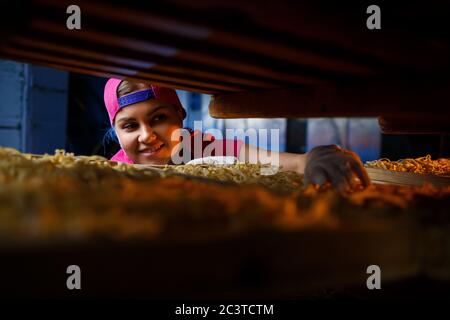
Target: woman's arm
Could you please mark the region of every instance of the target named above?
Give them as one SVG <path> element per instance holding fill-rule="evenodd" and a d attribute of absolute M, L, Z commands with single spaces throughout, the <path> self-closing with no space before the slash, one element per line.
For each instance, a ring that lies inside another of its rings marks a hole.
<path fill-rule="evenodd" d="M 295 171 L 305 176 L 305 183 L 313 183 L 321 185 L 328 181 L 335 187 L 342 190 L 347 190 L 351 188 L 353 178 L 357 177 L 365 188 L 370 184 L 370 179 L 367 174 L 359 157 L 353 152 L 342 149 L 335 145 L 314 147 L 310 152 L 303 154 L 297 154 L 291 153 L 270 151 L 247 144 L 243 144 L 240 149 L 238 159 L 243 162 L 250 163 L 255 163 L 259 162 L 263 164 L 271 163 L 273 165 L 280 165 L 284 171 Z"/>
<path fill-rule="evenodd" d="M 306 164 L 306 158 L 307 154 L 299 154 L 283 152 L 278 152 L 267 150 L 260 148 L 247 144 L 242 144 L 239 151 L 239 161 L 249 163 L 257 163 L 268 164 L 270 163 L 275 165 L 278 164 L 282 167 L 281 170 L 288 171 L 295 171 L 299 173 L 303 174 Z"/>

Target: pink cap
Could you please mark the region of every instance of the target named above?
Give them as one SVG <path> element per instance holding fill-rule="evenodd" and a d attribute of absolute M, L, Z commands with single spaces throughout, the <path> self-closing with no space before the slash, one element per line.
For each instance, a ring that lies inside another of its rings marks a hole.
<path fill-rule="evenodd" d="M 117 95 L 117 91 L 118 87 L 123 80 L 115 78 L 110 78 L 107 82 L 105 86 L 104 93 L 104 100 L 105 104 L 110 120 L 111 125 L 113 126 L 115 117 L 118 111 L 121 109 L 119 103 Z M 156 99 L 166 103 L 171 104 L 181 109 L 184 118 L 186 117 L 186 113 L 174 89 L 167 88 L 154 85 L 149 85 L 149 87 L 153 92 Z"/>

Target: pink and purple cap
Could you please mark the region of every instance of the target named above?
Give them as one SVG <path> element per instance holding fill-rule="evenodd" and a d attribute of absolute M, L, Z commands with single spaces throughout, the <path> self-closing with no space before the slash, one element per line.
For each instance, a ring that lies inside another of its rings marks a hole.
<path fill-rule="evenodd" d="M 106 108 L 107 109 L 111 125 L 114 126 L 114 120 L 117 113 L 124 107 L 140 102 L 152 99 L 156 99 L 162 102 L 170 104 L 181 110 L 184 119 L 186 117 L 186 113 L 174 89 L 167 88 L 149 84 L 149 88 L 128 94 L 122 97 L 118 98 L 117 94 L 117 90 L 122 80 L 115 78 L 110 78 L 105 85 L 104 94 L 104 100 Z"/>

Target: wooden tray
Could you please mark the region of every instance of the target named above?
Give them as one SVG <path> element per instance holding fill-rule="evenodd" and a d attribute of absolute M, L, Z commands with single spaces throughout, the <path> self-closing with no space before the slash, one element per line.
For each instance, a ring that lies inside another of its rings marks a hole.
<path fill-rule="evenodd" d="M 419 186 L 424 184 L 429 183 L 437 187 L 445 187 L 450 185 L 450 176 L 439 176 L 424 174 L 419 174 L 408 172 L 399 172 L 378 168 L 365 168 L 369 176 L 374 183 L 385 183 L 398 185 L 415 186 Z"/>

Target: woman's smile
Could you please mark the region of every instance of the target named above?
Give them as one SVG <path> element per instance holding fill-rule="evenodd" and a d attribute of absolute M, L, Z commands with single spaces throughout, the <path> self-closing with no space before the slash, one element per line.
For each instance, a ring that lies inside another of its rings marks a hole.
<path fill-rule="evenodd" d="M 143 148 L 137 151 L 143 156 L 146 157 L 152 157 L 156 155 L 159 151 L 161 151 L 165 144 L 162 142 L 158 142 L 152 146 Z"/>

